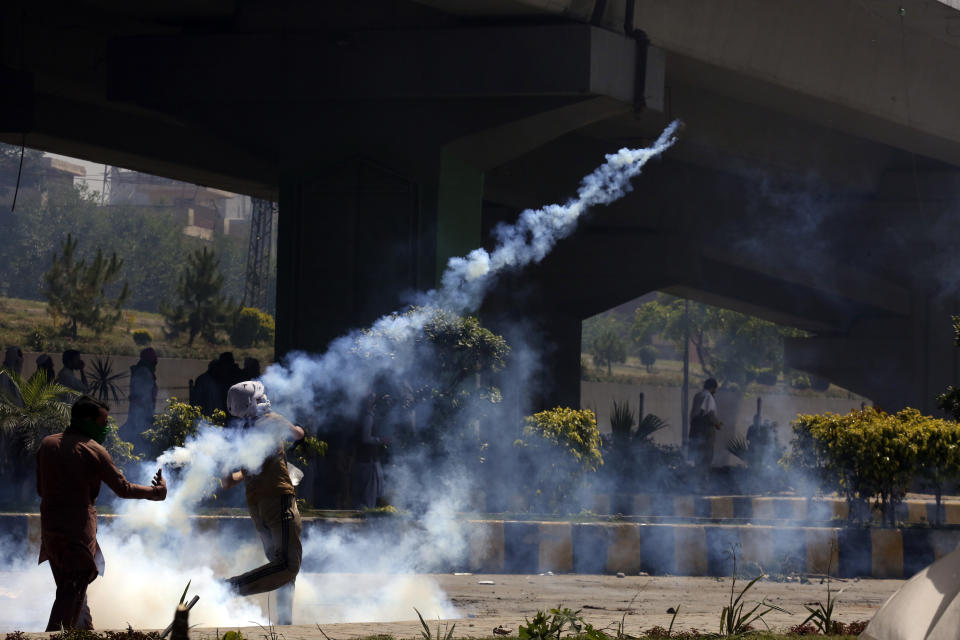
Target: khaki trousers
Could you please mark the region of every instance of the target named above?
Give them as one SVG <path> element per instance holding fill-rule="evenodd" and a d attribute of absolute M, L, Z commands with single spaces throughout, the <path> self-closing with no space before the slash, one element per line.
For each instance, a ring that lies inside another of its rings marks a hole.
<path fill-rule="evenodd" d="M 292 624 L 293 584 L 301 566 L 302 554 L 301 537 L 302 525 L 294 494 L 264 498 L 254 503 L 248 503 L 249 511 L 261 540 L 268 562 L 262 566 L 230 579 L 239 594 L 245 596 L 281 589 L 277 595 L 277 624 Z"/>

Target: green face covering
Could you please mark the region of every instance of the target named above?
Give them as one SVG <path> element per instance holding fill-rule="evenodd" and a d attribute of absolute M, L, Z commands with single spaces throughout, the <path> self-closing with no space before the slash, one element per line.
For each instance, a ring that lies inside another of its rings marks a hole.
<path fill-rule="evenodd" d="M 102 445 L 106 438 L 109 429 L 108 425 L 101 426 L 93 420 L 87 419 L 82 419 L 71 424 L 71 428 L 90 437 Z"/>

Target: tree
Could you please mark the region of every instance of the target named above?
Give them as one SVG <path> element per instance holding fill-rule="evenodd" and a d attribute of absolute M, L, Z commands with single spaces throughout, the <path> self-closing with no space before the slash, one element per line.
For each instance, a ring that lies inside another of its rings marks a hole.
<path fill-rule="evenodd" d="M 657 359 L 658 353 L 656 347 L 651 344 L 642 345 L 642 346 L 636 351 L 641 362 L 645 367 L 648 373 L 652 372 L 652 369 Z"/>
<path fill-rule="evenodd" d="M 385 413 L 415 410 L 418 415 L 430 416 L 425 424 L 418 425 L 415 433 L 399 434 L 400 445 L 424 444 L 436 455 L 458 451 L 468 456 L 483 446 L 483 436 L 475 426 L 502 400 L 496 375 L 503 370 L 511 349 L 505 339 L 482 326 L 477 318 L 458 315 L 440 308 L 414 307 L 403 313 L 394 314 L 390 323 L 361 332 L 355 341 L 352 355 L 359 359 L 370 361 L 374 374 L 404 368 L 402 380 L 395 376 L 387 376 L 395 381 L 379 409 Z M 394 330 L 399 326 L 420 327 L 411 334 Z M 385 357 L 383 364 L 376 361 Z"/>
<path fill-rule="evenodd" d="M 630 334 L 636 344 L 649 344 L 653 336 L 658 334 L 674 343 L 682 350 L 688 336 L 706 375 L 735 384 L 742 384 L 753 379 L 763 370 L 772 370 L 778 373 L 784 368 L 783 337 L 805 335 L 802 331 L 729 310 L 689 301 L 659 293 L 656 299 L 643 305 L 636 310 Z"/>
<path fill-rule="evenodd" d="M 65 317 L 73 339 L 77 337 L 78 326 L 83 325 L 91 329 L 98 335 L 116 325 L 122 317 L 121 307 L 129 296 L 129 287 L 124 283 L 121 292 L 112 300 L 106 293 L 107 287 L 117 279 L 123 263 L 113 252 L 108 260 L 100 249 L 89 265 L 85 259 L 78 259 L 76 252 L 78 242 L 69 234 L 61 247 L 61 251 L 54 254 L 53 264 L 44 277 L 50 313 L 55 317 Z"/>
<path fill-rule="evenodd" d="M 608 375 L 612 375 L 612 363 L 622 363 L 626 361 L 626 345 L 620 334 L 613 329 L 607 329 L 596 339 L 591 346 L 591 354 L 593 358 L 595 366 L 606 366 Z"/>
<path fill-rule="evenodd" d="M 612 375 L 612 364 L 625 362 L 627 355 L 627 344 L 623 336 L 624 330 L 620 323 L 614 316 L 602 315 L 590 319 L 584 323 L 584 336 L 588 350 L 593 359 L 594 365 L 598 367 L 606 366 L 608 375 Z"/>
<path fill-rule="evenodd" d="M 168 333 L 174 337 L 184 332 L 188 333 L 188 344 L 192 345 L 196 336 L 200 335 L 210 343 L 216 343 L 218 331 L 226 329 L 234 312 L 234 304 L 221 293 L 225 277 L 219 272 L 219 261 L 214 252 L 204 247 L 190 254 L 179 279 L 177 290 L 179 301 L 175 307 L 161 304 L 161 311 L 166 321 Z"/>
<path fill-rule="evenodd" d="M 36 449 L 44 437 L 63 430 L 69 423 L 70 405 L 60 398 L 74 398 L 74 392 L 43 375 L 35 375 L 25 380 L 13 371 L 5 371 L 17 389 L 17 394 L 23 401 L 23 406 L 0 391 L 0 474 L 4 479 L 2 484 L 8 493 L 8 497 L 18 501 L 24 499 L 28 492 L 24 489 L 31 479 Z"/>
<path fill-rule="evenodd" d="M 604 463 L 601 447 L 602 443 L 595 415 L 592 410 L 579 410 L 563 407 L 559 407 L 526 417 L 521 437 L 514 442 L 514 447 L 525 452 L 524 461 L 518 470 L 527 488 L 532 491 L 533 507 L 541 511 L 558 512 L 571 499 L 583 476 L 597 471 Z"/>

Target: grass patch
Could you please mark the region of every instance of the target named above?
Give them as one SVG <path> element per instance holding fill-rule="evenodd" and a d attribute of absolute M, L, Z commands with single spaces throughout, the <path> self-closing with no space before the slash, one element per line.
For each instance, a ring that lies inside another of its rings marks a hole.
<path fill-rule="evenodd" d="M 201 338 L 197 338 L 192 345 L 187 345 L 185 337 L 170 339 L 163 333 L 164 319 L 160 314 L 127 309 L 123 311 L 123 319 L 113 329 L 98 336 L 85 327 L 80 327 L 77 339 L 65 334 L 48 313 L 46 302 L 33 300 L 0 297 L 0 345 L 19 345 L 26 351 L 44 352 L 57 354 L 71 347 L 85 353 L 99 355 L 123 355 L 136 356 L 145 347 L 134 342 L 133 333 L 139 330 L 147 330 L 154 340 L 148 345 L 156 349 L 161 357 L 212 359 L 222 352 L 232 350 L 260 360 L 262 367 L 274 360 L 274 345 L 264 345 L 246 348 L 235 347 L 227 341 L 215 344 L 208 343 Z M 58 368 L 60 362 L 55 358 Z"/>
<path fill-rule="evenodd" d="M 649 372 L 636 356 L 628 356 L 626 363 L 613 364 L 609 375 L 606 367 L 592 367 L 592 356 L 587 353 L 581 353 L 581 380 L 597 382 L 672 387 L 682 387 L 682 360 L 657 360 Z M 781 376 L 776 385 L 764 385 L 754 382 L 748 384 L 742 391 L 747 395 L 782 394 L 804 397 L 856 398 L 860 397 L 845 389 L 832 384 L 824 391 L 794 388 Z M 700 385 L 706 376 L 699 363 L 691 362 L 689 375 L 692 382 L 690 389 L 694 393 L 700 390 Z"/>

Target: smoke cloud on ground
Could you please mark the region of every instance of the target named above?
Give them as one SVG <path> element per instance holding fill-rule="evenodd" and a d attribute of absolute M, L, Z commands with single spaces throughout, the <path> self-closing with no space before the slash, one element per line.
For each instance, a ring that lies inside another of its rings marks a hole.
<path fill-rule="evenodd" d="M 205 533 L 190 529 L 188 517 L 203 499 L 218 490 L 216 479 L 239 467 L 255 470 L 283 435 L 262 429 L 221 428 L 206 424 L 182 447 L 165 452 L 157 461 L 143 464 L 136 481 L 147 483 L 158 465 L 164 465 L 171 480 L 166 502 L 118 501 L 117 510 L 126 517 L 101 528 L 99 539 L 107 561 L 107 574 L 90 585 L 89 598 L 97 627 L 164 627 L 187 580 L 192 580 L 191 592 L 201 595 L 190 622 L 207 626 L 226 626 L 268 622 L 266 608 L 252 601 L 230 597 L 219 580 L 265 562 L 248 520 L 243 522 L 248 531 Z M 415 341 L 437 308 L 460 314 L 475 311 L 499 274 L 543 259 L 559 240 L 573 232 L 578 220 L 590 207 L 611 203 L 631 190 L 630 179 L 639 174 L 646 162 L 672 146 L 678 123 L 674 121 L 651 147 L 637 150 L 621 149 L 582 181 L 576 197 L 565 203 L 522 212 L 517 223 L 496 229 L 497 247 L 490 253 L 480 248 L 461 258 L 451 258 L 439 289 L 419 295 L 411 312 L 382 316 L 369 330 L 355 331 L 334 341 L 323 355 L 296 353 L 269 369 L 262 378 L 276 411 L 296 421 L 353 412 L 380 376 L 400 380 L 429 375 L 415 370 L 423 361 L 415 351 L 424 347 Z M 400 505 L 416 505 L 419 524 L 405 528 L 392 520 L 387 531 L 371 525 L 348 534 L 316 532 L 304 538 L 304 564 L 346 574 L 375 572 L 392 576 L 361 590 L 354 579 L 314 580 L 308 575 L 298 580 L 293 619 L 300 623 L 411 618 L 414 605 L 428 618 L 457 616 L 456 611 L 436 585 L 411 573 L 447 569 L 466 554 L 466 534 L 454 515 L 469 503 L 472 489 L 467 477 L 418 453 L 396 462 L 390 490 Z M 44 626 L 55 590 L 48 566 L 0 566 L 0 625 L 37 631 Z M 535 366 L 536 358 L 521 344 L 516 366 Z M 515 371 L 514 379 L 525 379 Z"/>

